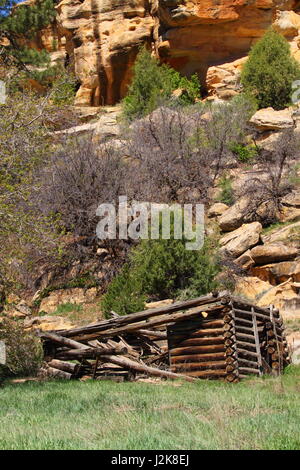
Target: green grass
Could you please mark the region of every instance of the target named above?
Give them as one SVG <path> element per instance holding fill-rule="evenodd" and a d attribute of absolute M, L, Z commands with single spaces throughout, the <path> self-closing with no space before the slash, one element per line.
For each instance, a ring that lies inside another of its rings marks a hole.
<path fill-rule="evenodd" d="M 0 449 L 119 449 L 123 450 L 148 449 L 300 449 L 299 427 L 300 421 L 300 367 L 292 366 L 282 378 L 251 379 L 238 384 L 227 384 L 215 381 L 200 381 L 194 384 L 184 384 L 164 382 L 158 385 L 150 383 L 77 382 L 43 382 L 5 385 L 1 390 L 0 399 Z"/>
<path fill-rule="evenodd" d="M 81 312 L 83 308 L 82 305 L 78 304 L 70 303 L 65 303 L 59 305 L 53 315 L 59 315 L 69 313 L 77 312 Z"/>

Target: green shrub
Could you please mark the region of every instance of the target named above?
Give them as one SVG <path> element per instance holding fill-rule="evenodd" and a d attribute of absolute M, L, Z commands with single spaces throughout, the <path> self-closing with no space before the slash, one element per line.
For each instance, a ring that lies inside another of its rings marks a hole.
<path fill-rule="evenodd" d="M 144 303 L 147 299 L 156 300 L 168 298 L 190 298 L 206 294 L 218 286 L 214 279 L 219 270 L 218 262 L 213 254 L 213 248 L 210 242 L 206 242 L 202 249 L 193 251 L 186 249 L 185 240 L 143 240 L 137 247 L 132 250 L 129 261 L 118 276 L 112 281 L 102 302 L 102 308 L 107 316 L 112 309 L 121 315 L 143 309 Z"/>
<path fill-rule="evenodd" d="M 238 161 L 242 163 L 250 163 L 254 160 L 257 155 L 257 150 L 255 146 L 251 145 L 244 145 L 239 143 L 235 143 L 230 146 L 230 150 L 236 155 Z"/>
<path fill-rule="evenodd" d="M 251 93 L 256 99 L 260 108 L 271 107 L 277 110 L 282 109 L 289 105 L 291 100 L 292 86 L 292 82 L 300 78 L 300 67 L 291 55 L 290 46 L 286 39 L 280 34 L 271 29 L 252 47 L 249 58 L 244 67 L 242 72 L 241 81 L 245 91 Z"/>
<path fill-rule="evenodd" d="M 109 317 L 111 310 L 121 315 L 125 315 L 131 313 L 143 310 L 145 306 L 146 297 L 143 295 L 141 285 L 141 280 L 136 277 L 134 272 L 131 272 L 129 264 L 126 264 L 110 285 L 101 303 L 102 308 L 106 316 Z"/>
<path fill-rule="evenodd" d="M 143 46 L 138 55 L 133 70 L 133 79 L 128 91 L 127 95 L 123 101 L 123 109 L 124 115 L 129 121 L 146 115 L 153 111 L 160 103 L 170 98 L 173 91 L 180 88 L 184 90 L 181 96 L 177 100 L 179 104 L 189 104 L 194 103 L 196 98 L 200 96 L 200 84 L 197 75 L 193 75 L 190 80 L 180 75 L 177 71 L 166 65 L 160 65 L 158 61 L 152 57 L 149 51 Z"/>
<path fill-rule="evenodd" d="M 218 185 L 222 191 L 217 199 L 218 202 L 221 202 L 228 205 L 232 205 L 234 202 L 234 192 L 232 186 L 232 178 L 225 175 L 221 177 L 221 178 Z"/>
<path fill-rule="evenodd" d="M 39 339 L 32 333 L 24 331 L 22 325 L 16 321 L 4 317 L 0 325 L 0 340 L 5 342 L 7 354 L 7 363 L 5 369 L 2 367 L 2 375 L 11 376 L 11 375 L 20 376 L 20 375 L 25 376 L 31 375 L 36 373 L 41 364 L 43 353 L 41 344 Z"/>

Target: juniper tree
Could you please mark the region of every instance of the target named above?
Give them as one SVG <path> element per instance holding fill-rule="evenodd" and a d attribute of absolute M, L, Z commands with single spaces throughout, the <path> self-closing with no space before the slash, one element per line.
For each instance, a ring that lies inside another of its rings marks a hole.
<path fill-rule="evenodd" d="M 260 108 L 268 107 L 270 106 L 277 110 L 282 109 L 289 105 L 291 100 L 292 86 L 292 82 L 300 78 L 300 66 L 291 55 L 290 47 L 288 42 L 282 35 L 271 29 L 252 47 L 248 60 L 243 69 L 241 80 L 245 90 L 254 95 Z"/>

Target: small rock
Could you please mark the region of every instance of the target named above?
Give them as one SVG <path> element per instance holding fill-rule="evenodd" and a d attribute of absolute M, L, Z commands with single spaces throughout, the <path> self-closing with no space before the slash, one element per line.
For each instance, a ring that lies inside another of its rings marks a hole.
<path fill-rule="evenodd" d="M 208 211 L 208 217 L 212 218 L 215 217 L 221 216 L 223 213 L 229 209 L 229 206 L 223 203 L 216 203 L 212 205 Z"/>
<path fill-rule="evenodd" d="M 227 232 L 234 230 L 238 228 L 243 224 L 245 212 L 249 204 L 248 198 L 242 198 L 223 213 L 219 219 L 219 225 L 222 231 Z"/>

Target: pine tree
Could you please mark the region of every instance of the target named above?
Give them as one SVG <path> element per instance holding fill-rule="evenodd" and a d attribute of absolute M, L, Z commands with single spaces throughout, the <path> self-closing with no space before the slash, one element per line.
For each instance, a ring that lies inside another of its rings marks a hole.
<path fill-rule="evenodd" d="M 21 46 L 20 39 L 33 39 L 38 31 L 53 21 L 56 13 L 53 0 L 36 0 L 34 4 L 30 5 L 24 5 L 16 6 L 16 2 L 12 0 L 0 0 L 0 43 L 2 43 L 0 51 L 2 60 L 6 63 L 17 62 L 18 65 L 23 64 L 43 65 L 47 62 L 45 53 L 40 53 L 37 51 Z"/>
<path fill-rule="evenodd" d="M 260 108 L 271 107 L 277 110 L 282 109 L 290 104 L 292 91 L 292 82 L 300 78 L 300 66 L 291 55 L 290 47 L 288 42 L 282 35 L 271 29 L 252 47 L 248 60 L 243 69 L 241 80 L 244 89 L 254 95 Z"/>

